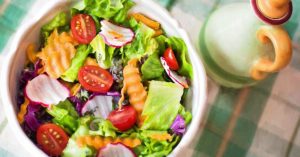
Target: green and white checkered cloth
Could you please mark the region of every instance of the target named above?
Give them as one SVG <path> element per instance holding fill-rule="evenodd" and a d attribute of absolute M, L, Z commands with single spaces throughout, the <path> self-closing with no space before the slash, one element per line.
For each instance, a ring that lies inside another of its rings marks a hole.
<path fill-rule="evenodd" d="M 279 73 L 272 76 L 255 86 L 250 88 L 239 89 L 239 90 L 221 87 L 209 79 L 209 96 L 208 103 L 209 109 L 206 115 L 206 120 L 201 126 L 202 132 L 196 137 L 194 143 L 186 151 L 185 156 L 204 157 L 300 157 L 300 52 L 300 0 L 293 0 L 294 8 L 294 12 L 290 21 L 285 26 L 294 41 L 293 47 L 294 49 L 292 61 L 289 66 Z M 156 0 L 164 6 L 168 8 L 173 16 L 179 21 L 181 25 L 189 34 L 196 47 L 199 32 L 205 18 L 210 14 L 212 10 L 224 4 L 229 3 L 248 0 Z M 5 57 L 7 43 L 19 25 L 28 10 L 35 0 L 0 0 L 0 51 L 2 51 L 1 58 Z M 18 140 L 12 135 L 2 111 L 2 106 L 0 106 L 0 157 L 13 156 L 19 157 L 30 156 L 26 150 L 19 147 Z"/>

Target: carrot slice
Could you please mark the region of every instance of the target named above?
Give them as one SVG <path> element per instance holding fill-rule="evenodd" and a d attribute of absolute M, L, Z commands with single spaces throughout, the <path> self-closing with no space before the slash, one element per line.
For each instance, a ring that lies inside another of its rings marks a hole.
<path fill-rule="evenodd" d="M 65 32 L 58 34 L 57 30 L 54 30 L 52 34 L 48 37 L 47 44 L 37 56 L 41 59 L 44 66 L 44 69 L 50 77 L 55 78 L 59 78 L 70 66 L 72 58 L 75 56 L 76 51 L 75 46 L 79 44 L 72 38 L 72 36 Z"/>
<path fill-rule="evenodd" d="M 133 13 L 131 16 L 137 20 L 138 22 L 142 22 L 143 23 L 149 27 L 155 30 L 159 30 L 160 28 L 160 23 L 151 19 L 140 13 Z"/>

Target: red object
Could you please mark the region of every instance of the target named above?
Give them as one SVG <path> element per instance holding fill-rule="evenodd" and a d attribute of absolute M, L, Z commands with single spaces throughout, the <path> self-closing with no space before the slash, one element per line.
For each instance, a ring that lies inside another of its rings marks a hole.
<path fill-rule="evenodd" d="M 38 145 L 39 145 L 44 152 L 51 156 L 60 156 L 67 145 L 69 137 L 68 136 L 64 131 L 62 128 L 57 125 L 50 123 L 46 124 L 44 124 L 39 127 L 37 131 L 36 137 Z"/>
<path fill-rule="evenodd" d="M 125 131 L 129 129 L 135 125 L 137 118 L 137 113 L 133 107 L 129 106 L 123 106 L 121 110 L 117 109 L 113 111 L 109 114 L 108 119 L 115 127 L 121 131 Z"/>
<path fill-rule="evenodd" d="M 101 93 L 107 93 L 111 87 L 113 83 L 113 78 L 111 74 L 107 71 L 103 69 L 98 66 L 86 65 L 88 66 L 83 66 L 79 71 L 78 75 L 78 79 L 81 85 L 87 90 L 92 92 Z"/>
<path fill-rule="evenodd" d="M 176 58 L 172 49 L 173 48 L 170 48 L 166 49 L 163 55 L 164 59 L 166 60 L 167 64 L 170 68 L 172 70 L 178 70 L 179 68 L 179 66 Z"/>
<path fill-rule="evenodd" d="M 95 23 L 93 19 L 90 15 L 84 14 L 78 14 L 74 16 L 73 15 L 71 22 L 71 29 L 73 36 L 79 43 L 84 44 L 89 44 L 93 39 L 96 35 L 96 28 Z"/>

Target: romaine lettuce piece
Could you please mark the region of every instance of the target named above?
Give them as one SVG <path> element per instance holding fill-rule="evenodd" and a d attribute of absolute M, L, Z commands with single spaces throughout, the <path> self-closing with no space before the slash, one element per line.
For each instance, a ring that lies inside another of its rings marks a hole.
<path fill-rule="evenodd" d="M 77 78 L 78 72 L 79 70 L 83 65 L 89 53 L 91 52 L 92 48 L 89 46 L 84 45 L 80 45 L 77 49 L 77 51 L 74 58 L 72 58 L 72 60 L 70 68 L 62 74 L 61 78 L 66 81 L 69 82 L 74 82 Z"/>
<path fill-rule="evenodd" d="M 150 138 L 148 133 L 144 133 L 142 132 L 139 137 L 143 141 L 143 145 L 140 146 L 135 149 L 135 153 L 136 151 L 140 156 L 155 157 L 160 157 L 169 155 L 169 154 L 178 143 L 180 140 L 180 136 L 174 136 L 173 134 L 173 139 L 170 141 L 162 141 L 154 140 Z"/>
<path fill-rule="evenodd" d="M 64 130 L 68 132 L 68 133 L 72 133 L 76 130 L 78 126 L 78 122 L 77 120 L 79 117 L 73 105 L 69 100 L 66 100 L 56 105 L 52 105 L 51 109 L 48 109 L 46 110 L 50 115 L 54 117 L 52 120 L 55 123 L 59 125 L 64 128 Z"/>
<path fill-rule="evenodd" d="M 145 119 L 141 128 L 143 130 L 159 130 L 164 131 L 169 129 L 171 125 L 178 113 L 180 107 L 180 103 L 181 97 L 183 93 L 183 87 L 178 85 L 174 83 L 158 81 L 151 81 L 149 87 L 148 97 L 147 97 L 144 108 L 142 113 L 142 117 L 146 118 Z"/>
<path fill-rule="evenodd" d="M 188 111 L 185 110 L 184 106 L 180 105 L 179 111 L 178 114 L 182 116 L 184 119 L 186 125 L 190 123 L 192 119 L 192 114 Z"/>
<path fill-rule="evenodd" d="M 109 120 L 99 119 L 95 119 L 97 120 L 92 120 L 95 122 L 92 122 L 95 128 L 96 126 L 96 129 L 94 130 L 90 130 L 89 133 L 91 135 L 100 135 L 100 136 L 116 138 L 116 132 L 118 131 L 112 124 Z"/>
<path fill-rule="evenodd" d="M 82 147 L 79 147 L 77 144 L 76 139 L 81 136 L 89 135 L 89 128 L 85 125 L 80 125 L 79 127 L 69 140 L 67 146 L 64 150 L 62 156 L 63 157 L 89 157 L 94 155 L 96 151 L 91 148 L 86 146 Z"/>
<path fill-rule="evenodd" d="M 144 63 L 141 67 L 141 69 L 142 77 L 143 81 L 150 80 L 163 80 L 163 76 L 164 70 L 163 66 L 161 64 L 159 57 L 157 53 L 150 55 L 149 57 Z"/>
<path fill-rule="evenodd" d="M 191 78 L 193 77 L 193 72 L 192 65 L 187 61 L 187 57 L 188 51 L 186 46 L 184 42 L 181 38 L 174 37 L 170 37 L 168 38 L 162 35 L 158 37 L 157 36 L 156 40 L 159 44 L 160 53 L 162 54 L 167 47 L 164 45 L 167 45 L 172 48 L 175 54 L 176 58 L 179 63 L 180 68 L 179 69 L 177 72 L 178 72 L 178 74 Z"/>
<path fill-rule="evenodd" d="M 89 44 L 92 46 L 93 50 L 93 52 L 95 52 L 97 63 L 98 61 L 99 66 L 105 69 L 107 69 L 111 67 L 113 63 L 113 59 L 115 48 L 108 46 L 107 47 L 104 41 L 102 36 L 98 35 L 92 40 L 93 41 Z"/>
<path fill-rule="evenodd" d="M 82 9 L 86 12 L 91 15 L 99 18 L 110 19 L 114 21 L 115 22 L 120 23 L 124 22 L 127 16 L 127 14 L 128 10 L 135 4 L 131 1 L 129 0 L 84 0 L 84 4 L 81 4 L 76 7 L 78 9 Z"/>
<path fill-rule="evenodd" d="M 43 26 L 42 26 L 41 30 L 41 34 L 43 42 L 47 42 L 47 39 L 50 35 L 54 29 L 58 29 L 63 27 L 67 27 L 64 29 L 69 29 L 69 26 L 67 14 L 63 12 L 62 12 L 58 14 L 52 19 L 52 20 Z"/>
<path fill-rule="evenodd" d="M 125 56 L 125 60 L 129 60 L 133 58 L 141 58 L 142 56 L 149 55 L 149 56 L 153 54 L 157 49 L 158 48 L 158 44 L 154 38 L 153 37 L 154 33 L 155 35 L 155 31 L 151 28 L 140 22 L 136 31 L 135 38 L 132 43 L 124 47 L 123 51 L 120 52 L 125 54 L 122 55 Z"/>

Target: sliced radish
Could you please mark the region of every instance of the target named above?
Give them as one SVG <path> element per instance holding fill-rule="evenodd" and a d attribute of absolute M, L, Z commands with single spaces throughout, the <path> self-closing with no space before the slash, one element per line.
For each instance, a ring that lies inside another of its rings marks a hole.
<path fill-rule="evenodd" d="M 111 111 L 113 110 L 112 106 L 113 106 L 112 102 L 113 98 L 114 97 L 110 96 L 96 95 L 86 102 L 81 112 L 84 116 L 86 112 L 91 113 L 96 117 L 102 118 L 106 119 Z"/>
<path fill-rule="evenodd" d="M 168 76 L 170 77 L 173 82 L 182 86 L 185 88 L 188 88 L 189 87 L 185 77 L 181 76 L 180 76 L 174 71 L 170 70 L 169 66 L 168 66 L 166 61 L 162 56 L 160 59 L 163 66 Z"/>
<path fill-rule="evenodd" d="M 59 103 L 59 102 L 64 100 L 68 97 L 70 96 L 70 91 L 63 85 L 57 80 L 48 76 L 44 74 L 43 74 L 36 77 L 27 83 L 26 87 L 25 88 L 25 94 L 28 99 L 32 102 L 35 103 L 40 104 L 46 107 L 50 107 L 50 105 L 54 105 Z"/>
<path fill-rule="evenodd" d="M 136 156 L 132 149 L 129 148 L 121 143 L 116 143 L 114 144 L 109 144 L 99 150 L 97 157 L 136 157 Z"/>
<path fill-rule="evenodd" d="M 134 33 L 131 29 L 116 25 L 112 23 L 107 20 L 103 20 L 102 19 L 101 24 L 102 25 L 100 35 L 102 35 L 106 44 L 113 47 L 119 48 L 128 44 L 132 42 L 134 38 L 135 34 Z"/>

